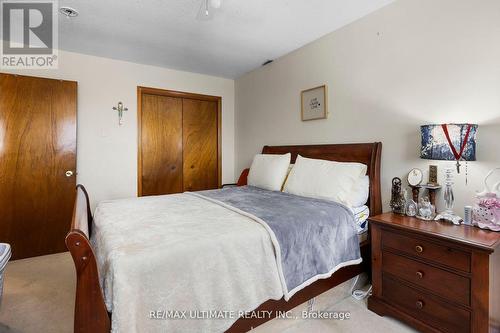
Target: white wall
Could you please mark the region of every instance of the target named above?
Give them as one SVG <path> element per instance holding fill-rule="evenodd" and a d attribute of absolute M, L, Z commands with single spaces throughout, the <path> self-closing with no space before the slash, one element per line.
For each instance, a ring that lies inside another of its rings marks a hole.
<path fill-rule="evenodd" d="M 137 196 L 137 86 L 143 86 L 220 96 L 222 96 L 222 160 L 223 182 L 232 182 L 234 178 L 234 81 L 221 78 L 142 65 L 116 60 L 59 51 L 59 70 L 30 70 L 4 71 L 18 74 L 78 81 L 78 113 L 77 158 L 78 182 L 84 184 L 89 191 L 93 206 L 100 200 Z M 124 124 L 119 127 L 117 113 L 111 109 L 121 100 L 130 111 L 124 113 Z"/>
<path fill-rule="evenodd" d="M 259 152 L 263 145 L 364 142 L 383 141 L 382 177 L 384 208 L 388 209 L 391 179 L 395 176 L 404 177 L 411 168 L 419 167 L 426 171 L 430 162 L 419 159 L 419 126 L 423 124 L 450 122 L 471 122 L 479 124 L 477 162 L 468 163 L 469 185 L 465 186 L 464 172 L 456 178 L 456 211 L 462 212 L 464 204 L 469 203 L 475 191 L 482 188 L 482 178 L 489 169 L 500 164 L 500 0 L 400 0 L 267 65 L 236 80 L 236 172 L 249 165 L 254 154 Z M 329 119 L 303 122 L 300 119 L 300 91 L 325 83 L 329 86 Z M 445 167 L 453 162 L 437 162 L 441 179 Z"/>

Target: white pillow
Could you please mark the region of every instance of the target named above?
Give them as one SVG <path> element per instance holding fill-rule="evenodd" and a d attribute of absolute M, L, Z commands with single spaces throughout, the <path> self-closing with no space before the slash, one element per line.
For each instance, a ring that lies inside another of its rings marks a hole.
<path fill-rule="evenodd" d="M 284 182 L 288 172 L 291 158 L 291 154 L 288 153 L 283 155 L 267 154 L 259 154 L 254 157 L 249 173 L 247 183 L 249 185 L 273 191 L 281 191 Z"/>
<path fill-rule="evenodd" d="M 355 198 L 359 191 L 359 183 L 366 174 L 367 166 L 361 163 L 348 163 L 306 158 L 299 155 L 291 172 L 284 187 L 284 191 L 291 194 L 308 197 L 330 200 L 352 207 L 361 200 Z"/>
<path fill-rule="evenodd" d="M 358 180 L 354 186 L 350 201 L 352 202 L 352 207 L 360 207 L 366 205 L 369 195 L 369 178 L 366 174 Z"/>

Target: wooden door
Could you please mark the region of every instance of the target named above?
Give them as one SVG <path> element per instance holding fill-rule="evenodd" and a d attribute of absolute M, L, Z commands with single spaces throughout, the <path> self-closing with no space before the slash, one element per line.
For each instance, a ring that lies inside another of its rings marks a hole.
<path fill-rule="evenodd" d="M 178 98 L 149 94 L 142 95 L 140 140 L 141 153 L 142 157 L 142 172 L 141 177 L 142 191 L 141 195 L 153 195 L 177 193 L 183 191 L 182 157 L 182 100 Z"/>
<path fill-rule="evenodd" d="M 139 121 L 138 156 L 138 195 L 158 195 L 218 188 L 221 183 L 221 129 L 220 125 L 221 115 L 221 98 L 219 97 L 164 90 L 151 88 L 138 87 L 138 117 Z"/>
<path fill-rule="evenodd" d="M 214 189 L 218 187 L 218 138 L 217 129 L 218 125 L 217 112 L 217 103 L 213 101 L 206 101 L 190 99 L 183 99 L 183 158 L 184 162 L 183 171 L 183 182 L 185 191 L 194 191 L 210 189 Z"/>
<path fill-rule="evenodd" d="M 76 183 L 76 129 L 77 83 L 73 82 L 30 77 L 0 74 L 0 242 L 11 243 L 13 258 L 17 259 L 66 251 L 64 240 L 66 234 L 70 227 Z"/>

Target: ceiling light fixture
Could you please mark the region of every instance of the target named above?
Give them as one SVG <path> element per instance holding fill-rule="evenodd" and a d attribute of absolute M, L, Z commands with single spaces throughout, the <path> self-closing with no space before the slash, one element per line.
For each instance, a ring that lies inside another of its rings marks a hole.
<path fill-rule="evenodd" d="M 210 8 L 218 9 L 221 7 L 222 1 L 223 0 L 205 0 L 205 15 L 208 16 L 209 16 L 210 12 Z"/>
<path fill-rule="evenodd" d="M 61 7 L 59 10 L 60 13 L 68 17 L 68 18 L 72 18 L 75 17 L 79 15 L 78 11 L 70 7 Z"/>

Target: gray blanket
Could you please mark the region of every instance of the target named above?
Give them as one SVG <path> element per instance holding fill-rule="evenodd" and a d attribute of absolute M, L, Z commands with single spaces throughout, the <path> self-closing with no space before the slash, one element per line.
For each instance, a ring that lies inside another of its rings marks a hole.
<path fill-rule="evenodd" d="M 306 286 L 319 279 L 328 277 L 341 267 L 361 263 L 360 248 L 353 213 L 345 206 L 334 202 L 297 196 L 281 192 L 270 191 L 248 186 L 196 192 L 191 194 L 199 196 L 243 213 L 264 225 L 269 232 L 275 246 L 278 268 L 284 291 L 285 299 L 289 299 L 293 294 Z"/>

